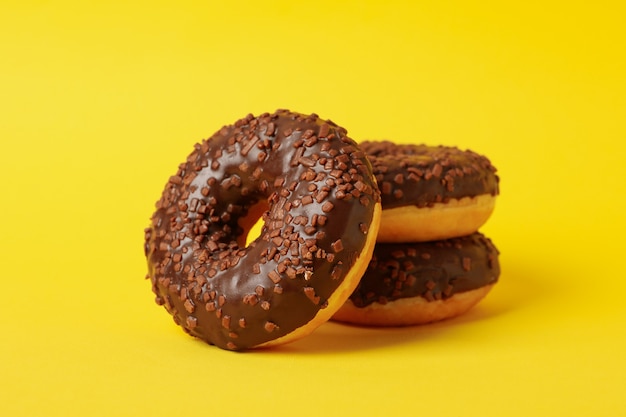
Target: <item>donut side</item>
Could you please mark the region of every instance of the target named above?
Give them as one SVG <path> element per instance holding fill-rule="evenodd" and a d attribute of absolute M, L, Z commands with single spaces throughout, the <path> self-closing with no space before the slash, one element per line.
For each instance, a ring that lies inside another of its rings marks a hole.
<path fill-rule="evenodd" d="M 500 272 L 497 249 L 490 240 L 480 233 L 475 233 L 469 236 L 431 242 L 377 244 L 367 270 L 348 302 L 333 316 L 334 320 L 358 324 L 385 326 L 395 326 L 421 324 L 453 317 L 465 312 L 481 300 L 497 282 Z"/>
<path fill-rule="evenodd" d="M 430 301 L 420 297 L 405 298 L 392 301 L 385 304 L 375 303 L 362 308 L 356 307 L 352 301 L 348 300 L 337 313 L 333 316 L 333 320 L 348 323 L 366 326 L 389 327 L 409 326 L 426 324 L 456 317 L 465 313 L 481 301 L 493 288 L 492 284 L 473 290 L 456 294 L 449 298 L 440 300 Z"/>
<path fill-rule="evenodd" d="M 403 242 L 421 242 L 446 239 L 448 238 L 469 235 L 477 231 L 487 220 L 495 209 L 496 197 L 490 194 L 483 194 L 473 197 L 465 197 L 458 199 L 451 199 L 446 203 L 435 203 L 429 206 L 420 208 L 408 205 L 383 210 L 381 222 L 384 226 L 379 232 L 377 241 L 382 243 Z"/>

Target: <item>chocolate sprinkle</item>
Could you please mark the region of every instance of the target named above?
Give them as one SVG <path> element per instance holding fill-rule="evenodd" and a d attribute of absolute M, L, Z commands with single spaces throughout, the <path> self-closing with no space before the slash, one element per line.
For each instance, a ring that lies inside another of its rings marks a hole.
<path fill-rule="evenodd" d="M 279 110 L 273 114 L 251 115 L 222 128 L 211 137 L 198 144 L 168 182 L 156 207 L 151 226 L 145 232 L 145 248 L 152 288 L 157 300 L 189 334 L 225 349 L 242 350 L 279 338 L 310 322 L 340 285 L 364 246 L 375 205 L 380 199 L 369 162 L 356 143 L 346 136 L 346 130 L 313 114 L 305 115 Z M 247 230 L 242 230 L 240 220 L 245 219 L 247 224 L 256 219 L 246 219 L 251 209 L 260 204 L 269 208 L 263 215 L 264 224 L 259 237 L 247 247 L 243 246 Z"/>

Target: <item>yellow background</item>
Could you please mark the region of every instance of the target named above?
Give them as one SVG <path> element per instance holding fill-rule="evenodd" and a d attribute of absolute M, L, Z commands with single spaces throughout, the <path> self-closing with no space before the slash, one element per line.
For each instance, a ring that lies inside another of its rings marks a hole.
<path fill-rule="evenodd" d="M 0 340 L 0 416 L 314 415 L 537 416 L 614 416 L 626 414 L 626 285 L 625 266 L 626 62 L 623 2 L 464 2 L 430 1 L 271 2 L 127 1 L 93 2 L 4 0 L 0 5 Z M 461 318 L 423 327 L 377 330 L 327 323 L 308 338 L 274 350 L 239 354 L 219 350 L 187 337 L 153 300 L 142 250 L 143 231 L 166 181 L 198 141 L 250 112 L 256 114 L 278 108 L 317 113 L 346 127 L 354 139 L 389 138 L 397 141 L 454 145 L 486 154 L 499 169 L 502 193 L 492 218 L 482 230 L 501 249 L 502 280 L 482 304 Z"/>

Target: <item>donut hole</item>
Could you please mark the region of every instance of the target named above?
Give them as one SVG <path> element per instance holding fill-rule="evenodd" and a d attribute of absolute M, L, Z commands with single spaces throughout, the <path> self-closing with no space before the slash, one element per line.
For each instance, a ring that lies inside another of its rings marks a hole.
<path fill-rule="evenodd" d="M 244 233 L 239 237 L 238 242 L 241 246 L 246 247 L 260 236 L 262 228 L 264 224 L 263 215 L 269 209 L 269 205 L 267 201 L 263 200 L 251 206 L 246 216 L 241 217 L 238 221 L 239 226 L 244 230 Z"/>

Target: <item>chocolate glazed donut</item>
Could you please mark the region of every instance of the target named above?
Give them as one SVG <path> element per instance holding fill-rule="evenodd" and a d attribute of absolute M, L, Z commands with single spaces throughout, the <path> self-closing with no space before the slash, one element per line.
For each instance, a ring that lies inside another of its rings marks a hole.
<path fill-rule="evenodd" d="M 430 242 L 404 243 L 377 243 L 368 268 L 357 288 L 346 303 L 335 315 L 332 319 L 358 324 L 390 326 L 422 324 L 456 316 L 467 311 L 484 297 L 498 280 L 500 273 L 500 268 L 498 258 L 499 252 L 490 239 L 478 232 L 471 235 L 462 237 Z"/>
<path fill-rule="evenodd" d="M 486 157 L 469 150 L 461 150 L 456 147 L 398 144 L 388 141 L 366 141 L 361 143 L 361 147 L 366 153 L 372 164 L 381 192 L 383 212 L 380 231 L 378 237 L 378 242 L 408 242 L 437 240 L 468 235 L 478 230 L 487 220 L 494 210 L 496 197 L 499 193 L 499 178 L 496 174 L 496 169 Z"/>
<path fill-rule="evenodd" d="M 220 348 L 238 350 L 287 342 L 303 336 L 330 318 L 354 290 L 371 256 L 380 218 L 380 198 L 370 165 L 364 154 L 341 127 L 314 114 L 309 116 L 280 110 L 273 114 L 251 115 L 221 129 L 210 138 L 197 145 L 166 186 L 145 236 L 145 251 L 148 261 L 149 275 L 157 304 L 164 306 L 178 324 L 188 333 Z M 264 221 L 260 236 L 246 247 L 244 242 L 250 226 L 259 218 L 262 212 Z"/>

